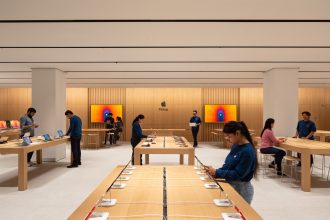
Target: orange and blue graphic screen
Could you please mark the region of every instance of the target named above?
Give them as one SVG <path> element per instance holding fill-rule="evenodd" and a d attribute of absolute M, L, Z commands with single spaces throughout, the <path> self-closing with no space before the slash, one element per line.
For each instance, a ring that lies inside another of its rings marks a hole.
<path fill-rule="evenodd" d="M 237 121 L 237 105 L 205 105 L 205 118 L 205 122 L 208 123 L 225 123 L 231 121 Z"/>
<path fill-rule="evenodd" d="M 112 116 L 116 121 L 116 117 L 118 116 L 122 118 L 122 105 L 91 105 L 91 113 L 90 111 L 91 117 L 91 122 L 93 123 L 100 122 L 104 122 L 105 118 L 107 117 L 109 113 L 110 113 L 114 114 Z"/>

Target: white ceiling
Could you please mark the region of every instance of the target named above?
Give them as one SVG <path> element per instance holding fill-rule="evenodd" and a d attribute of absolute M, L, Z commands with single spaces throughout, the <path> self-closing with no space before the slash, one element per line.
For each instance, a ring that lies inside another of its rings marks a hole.
<path fill-rule="evenodd" d="M 123 1 L 105 0 L 93 1 L 73 0 L 69 1 L 61 0 L 54 1 L 46 0 L 0 0 L 0 86 L 31 86 L 31 68 L 57 68 L 67 73 L 68 86 L 105 86 L 128 87 L 144 86 L 153 87 L 179 87 L 262 86 L 264 72 L 272 68 L 294 67 L 299 69 L 300 86 L 330 86 L 330 0 L 279 0 L 275 1 L 253 0 L 232 1 L 228 0 L 183 0 L 179 1 L 169 0 L 129 0 Z"/>

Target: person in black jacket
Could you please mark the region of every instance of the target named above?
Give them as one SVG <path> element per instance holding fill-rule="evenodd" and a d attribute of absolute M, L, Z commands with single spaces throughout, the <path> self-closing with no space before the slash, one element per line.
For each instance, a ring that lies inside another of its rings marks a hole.
<path fill-rule="evenodd" d="M 133 120 L 132 125 L 132 135 L 131 139 L 132 151 L 132 163 L 134 166 L 134 148 L 138 145 L 142 138 L 147 138 L 147 136 L 142 133 L 142 129 L 140 125 L 144 119 L 145 118 L 144 115 L 140 114 Z M 142 166 L 142 155 L 140 158 L 140 163 Z"/>
<path fill-rule="evenodd" d="M 115 145 L 117 140 L 118 141 L 120 137 L 120 133 L 124 132 L 123 131 L 123 122 L 121 118 L 122 117 L 117 116 L 116 119 L 115 125 L 114 138 L 113 142 Z"/>
<path fill-rule="evenodd" d="M 195 125 L 193 126 L 191 126 L 194 142 L 194 145 L 192 146 L 196 147 L 198 146 L 198 142 L 197 138 L 199 130 L 199 127 L 201 123 L 202 122 L 200 117 L 198 116 L 197 115 L 197 110 L 194 110 L 193 113 L 193 115 L 190 120 L 190 123 L 195 123 Z"/>

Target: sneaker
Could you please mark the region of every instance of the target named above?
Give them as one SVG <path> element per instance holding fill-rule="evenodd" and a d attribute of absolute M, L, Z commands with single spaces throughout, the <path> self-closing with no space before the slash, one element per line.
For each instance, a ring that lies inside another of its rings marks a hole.
<path fill-rule="evenodd" d="M 79 166 L 77 165 L 72 165 L 74 164 L 67 166 L 67 168 L 77 168 Z"/>
<path fill-rule="evenodd" d="M 81 165 L 81 162 L 78 162 L 78 165 Z"/>
<path fill-rule="evenodd" d="M 36 163 L 32 162 L 28 162 L 28 166 L 31 167 L 36 165 Z"/>
<path fill-rule="evenodd" d="M 273 164 L 269 164 L 268 167 L 271 168 L 275 169 L 275 165 Z"/>
<path fill-rule="evenodd" d="M 277 175 L 279 176 L 283 176 L 285 177 L 288 176 L 280 171 L 277 171 Z"/>

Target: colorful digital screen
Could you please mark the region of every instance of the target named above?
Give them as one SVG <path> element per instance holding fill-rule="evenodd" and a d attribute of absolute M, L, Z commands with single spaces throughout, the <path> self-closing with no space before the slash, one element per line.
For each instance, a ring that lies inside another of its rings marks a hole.
<path fill-rule="evenodd" d="M 17 120 L 11 120 L 10 123 L 10 127 L 12 128 L 16 128 L 14 129 L 20 128 L 20 122 Z"/>
<path fill-rule="evenodd" d="M 7 126 L 6 121 L 0 121 L 0 129 L 7 129 Z"/>
<path fill-rule="evenodd" d="M 122 118 L 122 105 L 91 105 L 91 113 L 90 111 L 91 117 L 91 122 L 94 123 L 100 122 L 104 122 L 107 116 L 111 113 L 113 114 L 112 117 L 113 117 L 115 121 L 117 116 L 118 116 Z"/>
<path fill-rule="evenodd" d="M 237 121 L 237 105 L 222 105 L 218 104 L 220 105 L 205 105 L 205 118 L 205 123 L 225 123 L 231 121 Z"/>

